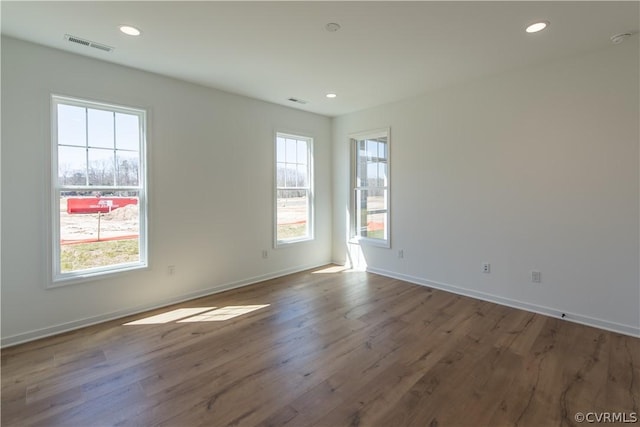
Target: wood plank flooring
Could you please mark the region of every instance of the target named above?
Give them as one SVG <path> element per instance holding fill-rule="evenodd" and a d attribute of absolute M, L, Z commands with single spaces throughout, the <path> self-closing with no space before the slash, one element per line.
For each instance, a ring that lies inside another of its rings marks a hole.
<path fill-rule="evenodd" d="M 322 272 L 331 268 L 304 272 L 2 350 L 2 426 L 316 426 L 329 427 L 352 426 L 577 426 L 575 413 L 623 413 L 627 420 L 640 413 L 640 339 L 634 338 L 362 272 Z M 183 322 L 175 319 L 162 324 L 125 324 L 182 308 L 215 307 L 225 311 L 209 311 Z M 269 305 L 228 319 L 221 315 L 256 305 Z"/>

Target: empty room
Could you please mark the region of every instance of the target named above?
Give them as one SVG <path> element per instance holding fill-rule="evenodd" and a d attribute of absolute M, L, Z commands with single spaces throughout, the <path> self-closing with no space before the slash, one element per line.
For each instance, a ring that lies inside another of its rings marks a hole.
<path fill-rule="evenodd" d="M 306 426 L 329 427 L 354 426 L 523 426 L 638 425 L 640 419 L 640 1 L 608 2 L 250 1 L 1 1 L 1 10 L 1 422 L 3 426 Z"/>

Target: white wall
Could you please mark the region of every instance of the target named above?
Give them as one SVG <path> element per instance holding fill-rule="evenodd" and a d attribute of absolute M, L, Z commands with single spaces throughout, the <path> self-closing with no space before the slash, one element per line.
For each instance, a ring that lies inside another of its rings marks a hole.
<path fill-rule="evenodd" d="M 349 246 L 357 257 L 358 247 L 346 244 L 348 233 L 345 219 L 349 204 L 349 160 L 348 137 L 349 133 L 391 126 L 392 249 L 362 247 L 362 255 L 371 271 L 553 315 L 567 314 L 569 319 L 631 334 L 640 335 L 639 246 L 639 73 L 638 36 L 622 44 L 592 53 L 477 81 L 335 119 L 333 134 L 334 260 L 345 263 Z M 531 284 L 530 270 L 542 271 L 542 284 Z M 491 262 L 491 274 L 480 273 L 482 262 Z M 397 250 L 404 249 L 404 259 L 398 259 Z"/>
<path fill-rule="evenodd" d="M 270 104 L 4 37 L 2 41 L 2 343 L 9 344 L 149 307 L 326 263 L 331 260 L 331 120 L 325 117 Z M 149 112 L 150 268 L 62 288 L 47 289 L 47 259 L 49 215 L 50 97 L 52 93 L 147 108 Z M 273 192 L 273 139 L 277 130 L 301 133 L 315 138 L 316 241 L 272 250 Z M 176 265 L 176 275 L 168 276 L 167 265 Z M 262 249 L 269 249 L 269 258 L 261 259 Z"/>
<path fill-rule="evenodd" d="M 567 313 L 571 320 L 640 335 L 639 90 L 637 37 L 602 51 L 478 81 L 334 119 L 330 119 L 3 37 L 1 65 L 2 91 L 1 203 L 2 207 L 2 345 L 6 345 L 146 308 L 328 262 L 347 260 L 347 212 L 350 199 L 348 133 L 390 126 L 392 135 L 392 249 L 364 248 L 362 255 L 372 271 L 549 314 Z M 150 217 L 150 268 L 81 284 L 47 290 L 46 256 L 49 243 L 49 95 L 54 93 L 149 108 Z M 272 251 L 272 175 L 273 137 L 275 130 L 308 134 L 315 138 L 316 242 Z M 542 270 L 542 284 L 530 284 L 531 269 Z M 484 261 L 492 263 L 491 275 L 479 273 Z M 176 265 L 176 275 L 168 276 L 166 267 Z M 261 250 L 269 248 L 269 259 L 261 259 Z M 404 259 L 397 259 L 397 249 L 404 249 Z"/>

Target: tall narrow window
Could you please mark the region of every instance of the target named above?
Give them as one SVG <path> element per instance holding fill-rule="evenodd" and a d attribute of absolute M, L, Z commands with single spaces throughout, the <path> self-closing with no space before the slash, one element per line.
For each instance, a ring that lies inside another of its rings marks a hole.
<path fill-rule="evenodd" d="M 307 137 L 278 133 L 276 137 L 276 219 L 275 242 L 276 246 L 285 244 L 313 239 L 313 168 L 313 139 Z"/>
<path fill-rule="evenodd" d="M 353 178 L 352 235 L 357 239 L 380 246 L 390 247 L 389 214 L 389 129 L 369 132 L 352 136 L 351 141 L 353 152 L 352 174 Z"/>
<path fill-rule="evenodd" d="M 142 110 L 62 97 L 52 96 L 52 151 L 53 277 L 54 282 L 147 266 L 145 153 L 146 113 Z"/>

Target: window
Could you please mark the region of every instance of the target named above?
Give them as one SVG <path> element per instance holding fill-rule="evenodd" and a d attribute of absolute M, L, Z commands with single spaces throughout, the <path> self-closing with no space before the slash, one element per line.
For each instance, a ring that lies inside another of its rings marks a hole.
<path fill-rule="evenodd" d="M 145 154 L 146 113 L 142 110 L 62 97 L 52 96 L 52 146 L 53 278 L 54 282 L 143 267 L 147 266 Z"/>
<path fill-rule="evenodd" d="M 275 242 L 276 246 L 284 244 L 313 239 L 313 178 L 312 174 L 313 162 L 313 140 L 306 137 L 277 133 L 276 138 L 276 219 Z"/>
<path fill-rule="evenodd" d="M 352 171 L 353 191 L 352 220 L 352 236 L 358 240 L 380 246 L 390 247 L 389 216 L 389 129 L 377 131 L 373 131 L 351 136 L 351 142 L 353 149 Z"/>

